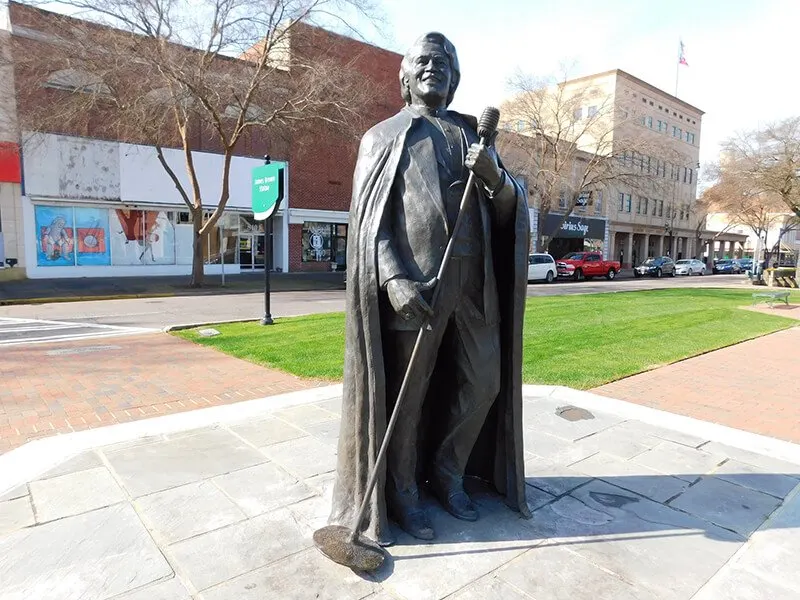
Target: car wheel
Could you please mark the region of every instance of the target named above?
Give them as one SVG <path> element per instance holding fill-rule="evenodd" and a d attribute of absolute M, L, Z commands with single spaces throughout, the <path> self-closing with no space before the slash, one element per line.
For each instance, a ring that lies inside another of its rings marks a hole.
<path fill-rule="evenodd" d="M 656 276 L 657 278 L 661 278 L 663 274 L 661 268 L 658 268 L 656 272 Z"/>
<path fill-rule="evenodd" d="M 634 271 L 634 277 L 636 278 L 640 278 L 641 276 L 640 272 Z"/>
<path fill-rule="evenodd" d="M 548 271 L 546 278 L 546 282 L 548 283 L 552 283 L 554 281 L 555 277 L 553 271 Z"/>
<path fill-rule="evenodd" d="M 670 277 L 675 277 L 676 273 L 675 274 L 675 270 L 673 267 L 673 269 L 670 273 Z"/>
<path fill-rule="evenodd" d="M 704 276 L 705 274 L 705 268 L 702 268 L 699 273 L 700 276 Z"/>
<path fill-rule="evenodd" d="M 584 277 L 584 275 L 582 269 L 577 269 L 574 274 L 574 279 L 577 281 L 583 281 Z"/>
<path fill-rule="evenodd" d="M 616 275 L 616 272 L 612 267 L 608 272 L 606 276 L 606 277 L 608 280 L 612 280 L 614 279 Z"/>

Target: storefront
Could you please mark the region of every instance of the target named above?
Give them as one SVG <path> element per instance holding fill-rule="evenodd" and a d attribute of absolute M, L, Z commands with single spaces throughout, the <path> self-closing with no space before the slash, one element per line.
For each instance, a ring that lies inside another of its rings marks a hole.
<path fill-rule="evenodd" d="M 27 275 L 32 278 L 126 276 L 187 274 L 191 272 L 193 235 L 191 214 L 150 147 L 45 134 L 26 144 L 24 167 L 25 188 L 22 200 Z M 216 228 L 207 238 L 203 254 L 207 273 L 251 271 L 264 269 L 264 223 L 255 221 L 250 210 L 250 170 L 262 161 L 236 156 L 231 165 L 230 198 Z M 273 219 L 273 269 L 286 271 L 288 263 L 288 197 Z M 194 153 L 201 186 L 209 198 L 219 198 L 221 155 Z M 166 149 L 164 153 L 181 179 L 186 177 L 179 169 L 180 152 Z"/>
<path fill-rule="evenodd" d="M 608 224 L 607 219 L 571 215 L 565 218 L 563 214 L 557 214 L 549 213 L 543 221 L 543 235 L 549 238 L 548 252 L 557 260 L 570 252 L 581 251 L 600 251 L 607 260 L 608 238 Z"/>

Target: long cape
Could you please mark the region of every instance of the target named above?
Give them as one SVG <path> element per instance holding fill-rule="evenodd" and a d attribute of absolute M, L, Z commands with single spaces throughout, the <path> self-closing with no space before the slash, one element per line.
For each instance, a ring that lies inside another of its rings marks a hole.
<path fill-rule="evenodd" d="M 418 115 L 407 107 L 393 117 L 373 127 L 362 139 L 355 171 L 348 234 L 344 383 L 336 481 L 330 523 L 351 526 L 365 492 L 388 422 L 376 251 L 378 228 L 390 194 L 407 133 Z M 467 472 L 492 483 L 510 507 L 526 516 L 531 515 L 525 499 L 521 378 L 522 330 L 527 281 L 527 259 L 529 244 L 529 215 L 524 191 L 514 182 L 517 199 L 516 213 L 507 233 L 492 235 L 493 259 L 501 312 L 501 389 L 472 453 Z M 385 463 L 369 503 L 363 532 L 378 543 L 392 543 L 385 500 Z M 477 123 L 473 117 L 459 115 L 475 128 Z"/>

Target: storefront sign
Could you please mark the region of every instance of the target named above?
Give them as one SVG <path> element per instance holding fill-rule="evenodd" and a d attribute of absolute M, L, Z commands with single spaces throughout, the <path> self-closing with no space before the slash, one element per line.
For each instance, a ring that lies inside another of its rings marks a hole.
<path fill-rule="evenodd" d="M 280 164 L 270 163 L 252 169 L 252 208 L 255 220 L 266 220 L 276 211 L 283 196 L 283 170 Z"/>
<path fill-rule="evenodd" d="M 544 234 L 551 238 L 575 238 L 604 239 L 606 221 L 603 219 L 591 218 L 572 215 L 565 218 L 559 214 L 548 214 L 545 220 L 544 227 Z M 563 223 L 558 227 L 563 218 Z"/>

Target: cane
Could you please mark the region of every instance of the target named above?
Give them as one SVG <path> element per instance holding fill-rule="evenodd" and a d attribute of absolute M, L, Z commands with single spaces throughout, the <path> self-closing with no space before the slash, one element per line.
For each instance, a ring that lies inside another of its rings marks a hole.
<path fill-rule="evenodd" d="M 327 557 L 333 561 L 358 571 L 375 571 L 382 565 L 385 557 L 383 550 L 375 543 L 361 536 L 360 532 L 369 502 L 383 464 L 390 440 L 407 393 L 412 371 L 417 359 L 426 331 L 430 331 L 430 316 L 424 320 L 418 332 L 400 390 L 362 500 L 357 515 L 351 528 L 339 525 L 329 525 L 315 531 L 313 535 L 315 546 Z M 434 311 L 441 291 L 441 283 L 454 248 L 454 243 L 463 219 L 466 204 L 475 179 L 474 173 L 470 172 L 464 193 L 461 200 L 457 218 L 436 277 L 432 281 L 434 291 L 430 305 Z M 485 145 L 493 136 L 499 122 L 500 111 L 493 107 L 487 107 L 482 113 L 477 129 L 481 145 Z"/>

